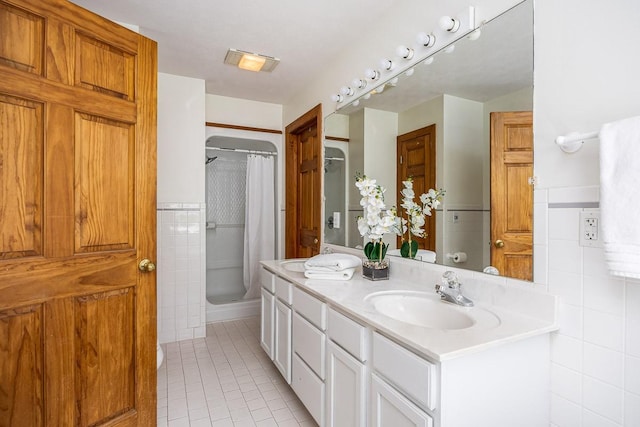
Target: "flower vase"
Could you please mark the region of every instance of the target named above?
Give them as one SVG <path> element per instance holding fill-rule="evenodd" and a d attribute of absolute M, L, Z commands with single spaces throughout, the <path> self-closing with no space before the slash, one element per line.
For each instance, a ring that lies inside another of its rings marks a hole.
<path fill-rule="evenodd" d="M 364 278 L 374 281 L 381 280 L 389 280 L 389 264 L 387 260 L 378 261 L 374 260 L 364 259 L 363 262 L 362 273 Z"/>

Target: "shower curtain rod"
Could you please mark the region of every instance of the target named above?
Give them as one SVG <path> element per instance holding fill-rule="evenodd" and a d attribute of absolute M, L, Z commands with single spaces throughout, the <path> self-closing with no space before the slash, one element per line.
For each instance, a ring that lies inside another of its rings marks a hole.
<path fill-rule="evenodd" d="M 331 160 L 342 161 L 346 160 L 344 158 L 334 157 L 325 157 L 325 160 Z"/>
<path fill-rule="evenodd" d="M 233 148 L 213 147 L 205 147 L 207 151 L 208 150 L 224 151 L 235 152 L 252 154 L 256 154 L 268 156 L 273 156 L 277 154 L 276 152 L 253 150 L 237 149 Z"/>

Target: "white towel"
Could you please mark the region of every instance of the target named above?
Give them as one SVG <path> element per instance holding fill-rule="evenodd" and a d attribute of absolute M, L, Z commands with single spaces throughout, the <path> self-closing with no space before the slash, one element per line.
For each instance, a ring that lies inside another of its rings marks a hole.
<path fill-rule="evenodd" d="M 640 116 L 603 125 L 599 134 L 600 142 L 600 194 L 601 234 L 603 241 L 606 261 L 611 274 L 625 277 L 640 278 L 640 224 L 637 219 L 640 208 L 640 169 L 638 160 L 640 159 Z"/>
<path fill-rule="evenodd" d="M 324 271 L 330 272 L 333 271 L 339 271 L 360 266 L 362 264 L 362 260 L 356 256 L 347 254 L 334 253 L 332 254 L 322 254 L 309 258 L 305 263 L 305 269 L 309 270 Z"/>
<path fill-rule="evenodd" d="M 304 274 L 306 278 L 312 279 L 325 280 L 350 280 L 354 274 L 355 268 L 348 268 L 340 271 L 327 271 L 309 270 L 305 270 Z"/>

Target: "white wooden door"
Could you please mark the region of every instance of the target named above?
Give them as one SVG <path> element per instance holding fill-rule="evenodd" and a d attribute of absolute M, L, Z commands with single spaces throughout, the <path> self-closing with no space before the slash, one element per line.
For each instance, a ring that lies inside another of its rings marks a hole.
<path fill-rule="evenodd" d="M 328 344 L 326 390 L 327 394 L 326 401 L 326 415 L 327 425 L 333 427 L 349 426 L 358 427 L 366 427 L 366 367 L 360 362 L 330 340 Z"/>

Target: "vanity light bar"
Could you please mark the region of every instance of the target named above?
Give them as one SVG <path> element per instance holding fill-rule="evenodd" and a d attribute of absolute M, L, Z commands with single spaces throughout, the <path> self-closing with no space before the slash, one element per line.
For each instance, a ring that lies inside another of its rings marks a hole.
<path fill-rule="evenodd" d="M 438 27 L 429 33 L 425 32 L 418 34 L 415 47 L 410 47 L 402 45 L 396 49 L 396 55 L 402 59 L 402 63 L 387 59 L 382 60 L 380 66 L 384 71 L 388 71 L 383 79 L 379 70 L 372 68 L 365 70 L 365 78 L 357 78 L 352 81 L 352 85 L 345 85 L 342 89 L 347 88 L 350 90 L 341 90 L 330 98 L 336 103 L 335 112 L 353 103 L 346 102 L 348 97 L 354 100 L 368 99 L 365 95 L 370 94 L 373 89 L 367 88 L 367 82 L 374 82 L 378 84 L 373 90 L 383 87 L 391 80 L 413 68 L 418 63 L 422 62 L 435 53 L 463 38 L 476 29 L 475 22 L 475 10 L 472 5 L 455 15 L 443 16 L 438 20 Z"/>

